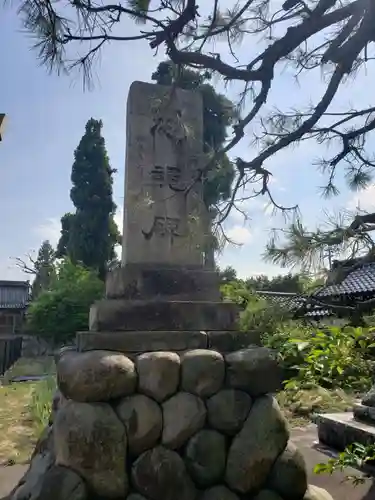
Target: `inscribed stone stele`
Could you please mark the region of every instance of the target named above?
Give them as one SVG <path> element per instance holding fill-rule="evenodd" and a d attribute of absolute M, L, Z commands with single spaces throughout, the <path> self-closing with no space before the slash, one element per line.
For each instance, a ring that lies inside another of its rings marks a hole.
<path fill-rule="evenodd" d="M 176 266 L 203 266 L 203 249 L 207 232 L 205 228 L 206 214 L 202 194 L 202 183 L 197 179 L 203 163 L 203 122 L 202 99 L 200 93 L 142 82 L 134 82 L 130 88 L 127 106 L 127 132 L 124 221 L 122 257 L 122 265 L 131 264 L 151 264 Z"/>

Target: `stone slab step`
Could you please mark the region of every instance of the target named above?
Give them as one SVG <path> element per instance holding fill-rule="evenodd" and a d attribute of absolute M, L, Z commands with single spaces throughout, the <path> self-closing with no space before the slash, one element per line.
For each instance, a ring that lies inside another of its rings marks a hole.
<path fill-rule="evenodd" d="M 180 330 L 203 331 L 214 331 L 237 330 L 237 322 L 239 311 L 237 304 L 221 302 L 193 301 L 134 300 L 110 299 L 105 299 L 95 302 L 91 307 L 89 321 L 89 331 L 149 331 L 153 330 L 162 331 L 176 331 Z"/>
<path fill-rule="evenodd" d="M 220 281 L 218 273 L 201 268 L 174 267 L 162 267 L 154 265 L 137 265 L 127 264 L 126 266 L 115 269 L 107 274 L 106 281 L 106 297 L 110 299 L 116 299 L 121 298 L 129 300 L 148 300 L 157 298 L 162 299 L 175 300 L 220 301 Z"/>
<path fill-rule="evenodd" d="M 360 403 L 358 403 L 353 406 L 353 410 L 354 418 L 357 420 L 367 422 L 371 425 L 371 424 L 375 426 L 375 407 L 371 407 L 364 405 Z"/>
<path fill-rule="evenodd" d="M 117 351 L 127 353 L 136 353 L 148 351 L 163 351 L 167 350 L 178 351 L 183 351 L 196 348 L 217 350 L 223 353 L 230 352 L 242 349 L 252 345 L 260 345 L 260 337 L 259 332 L 249 332 L 217 331 L 213 332 L 195 331 L 119 331 L 93 332 L 88 331 L 77 333 L 77 344 L 78 350 L 83 351 L 99 349 Z"/>
<path fill-rule="evenodd" d="M 343 451 L 348 446 L 354 443 L 359 443 L 363 445 L 375 444 L 375 426 L 367 423 L 356 420 L 351 412 L 346 412 L 342 413 L 338 413 L 317 415 L 315 419 L 317 426 L 319 441 L 326 445 L 339 451 Z"/>

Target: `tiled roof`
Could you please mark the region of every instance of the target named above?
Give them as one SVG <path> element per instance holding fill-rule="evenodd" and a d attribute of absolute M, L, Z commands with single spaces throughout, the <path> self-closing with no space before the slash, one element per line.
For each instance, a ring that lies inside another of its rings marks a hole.
<path fill-rule="evenodd" d="M 317 318 L 329 317 L 334 315 L 334 313 L 331 309 L 327 308 L 324 308 L 321 306 L 309 303 L 308 302 L 305 306 L 307 311 L 309 311 L 304 314 L 304 317 L 311 318 Z"/>
<path fill-rule="evenodd" d="M 326 286 L 321 288 L 313 294 L 314 298 L 352 294 L 375 293 L 375 262 L 367 263 L 351 272 L 339 283 Z"/>
<path fill-rule="evenodd" d="M 256 294 L 260 297 L 272 301 L 273 303 L 286 308 L 292 313 L 296 313 L 300 310 L 304 310 L 301 316 L 312 319 L 317 318 L 321 318 L 334 315 L 334 313 L 326 306 L 323 307 L 315 304 L 309 303 L 306 296 L 301 295 L 294 293 L 263 291 L 256 291 Z"/>
<path fill-rule="evenodd" d="M 288 309 L 296 309 L 300 307 L 304 302 L 302 296 L 295 293 L 282 292 L 264 291 L 256 291 L 255 293 L 262 298 L 271 300 L 274 303 L 278 305 L 288 307 Z"/>
<path fill-rule="evenodd" d="M 342 281 L 335 284 L 325 285 L 320 288 L 308 296 L 289 293 L 271 292 L 256 292 L 259 296 L 270 300 L 275 303 L 288 308 L 292 312 L 297 313 L 296 315 L 308 318 L 321 318 L 334 315 L 335 305 L 333 302 L 331 308 L 329 304 L 331 298 L 356 294 L 358 298 L 354 300 L 361 300 L 361 296 L 370 294 L 375 296 L 375 262 L 367 262 L 347 274 Z M 317 301 L 326 302 L 328 304 L 314 304 L 314 297 Z"/>

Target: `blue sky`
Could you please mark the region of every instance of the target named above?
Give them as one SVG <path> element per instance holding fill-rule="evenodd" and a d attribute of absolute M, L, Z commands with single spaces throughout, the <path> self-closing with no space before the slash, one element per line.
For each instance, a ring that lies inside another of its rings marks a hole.
<path fill-rule="evenodd" d="M 0 145 L 0 214 L 1 218 L 0 279 L 24 279 L 10 259 L 15 256 L 22 257 L 28 252 L 38 249 L 44 238 L 55 244 L 59 236 L 61 215 L 72 208 L 69 193 L 71 185 L 70 176 L 74 150 L 83 134 L 86 121 L 91 117 L 104 120 L 103 132 L 112 167 L 117 169 L 114 190 L 115 200 L 119 207 L 118 220 L 122 218 L 125 146 L 125 115 L 127 92 L 133 80 L 149 81 L 162 56 L 154 57 L 146 42 L 117 44 L 106 47 L 96 68 L 95 86 L 92 91 L 83 91 L 80 75 L 62 76 L 48 74 L 45 68 L 38 65 L 36 53 L 30 50 L 32 41 L 21 29 L 21 25 L 14 11 L 7 9 L 0 16 L 1 75 L 0 84 L 0 111 L 8 115 L 3 141 Z M 314 225 L 324 219 L 323 211 L 352 206 L 360 199 L 362 208 L 368 207 L 375 194 L 374 187 L 355 195 L 345 190 L 333 201 L 321 200 L 317 187 L 323 183 L 321 176 L 311 164 L 320 152 L 317 145 L 312 142 L 282 152 L 267 165 L 274 173 L 273 187 L 275 196 L 280 203 L 290 204 L 299 203 L 307 224 Z M 280 217 L 272 217 L 264 207 L 268 200 L 258 199 L 248 205 L 250 220 L 246 223 L 234 216 L 228 223 L 229 234 L 243 246 L 226 248 L 220 259 L 220 265 L 233 265 L 242 277 L 258 273 L 277 274 L 281 269 L 262 262 L 261 255 L 271 227 L 279 227 L 284 223 Z M 278 79 L 271 94 L 270 105 L 280 103 L 285 107 L 317 101 L 324 88 L 320 71 L 301 78 L 298 85 L 287 67 Z M 365 91 L 374 80 L 374 72 L 371 67 L 368 73 L 359 73 L 354 87 L 352 80 L 335 100 L 336 109 L 341 109 L 350 101 L 358 106 L 371 103 L 371 96 Z M 257 152 L 250 146 L 251 136 L 251 130 L 234 153 L 250 160 Z M 242 44 L 238 53 L 248 60 L 249 47 Z M 226 91 L 228 98 L 236 97 L 236 87 L 229 87 Z M 129 35 L 133 29 L 132 21 L 128 21 L 124 31 Z M 225 46 L 218 45 L 216 50 L 226 57 Z"/>

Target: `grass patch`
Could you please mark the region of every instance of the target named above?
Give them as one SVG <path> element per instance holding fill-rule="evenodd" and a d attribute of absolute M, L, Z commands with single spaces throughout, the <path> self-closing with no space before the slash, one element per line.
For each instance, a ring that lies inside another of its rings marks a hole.
<path fill-rule="evenodd" d="M 313 415 L 317 413 L 330 413 L 351 411 L 354 403 L 359 397 L 355 394 L 349 394 L 339 389 L 332 390 L 328 390 L 321 387 L 317 387 L 312 389 L 288 390 L 280 392 L 277 396 L 279 404 L 289 422 L 293 426 L 299 426 L 308 424 L 311 420 Z"/>
<path fill-rule="evenodd" d="M 30 382 L 14 383 L 7 385 L 0 386 L 0 465 L 27 462 L 35 446 L 36 442 L 42 431 L 48 423 L 54 391 L 56 386 L 55 379 L 52 377 L 46 380 L 35 382 Z"/>
<path fill-rule="evenodd" d="M 0 465 L 19 463 L 24 463 L 28 461 L 43 428 L 47 425 L 51 407 L 53 394 L 56 386 L 54 374 L 55 368 L 53 356 L 36 358 L 20 358 L 4 376 L 0 385 Z M 10 382 L 14 377 L 23 376 L 38 376 L 40 375 L 50 375 L 47 379 L 30 382 Z"/>
<path fill-rule="evenodd" d="M 42 356 L 44 357 L 28 358 L 20 358 L 4 375 L 4 382 L 10 381 L 12 379 L 16 377 L 25 376 L 33 376 L 54 375 L 56 372 L 55 364 L 53 356 Z"/>

